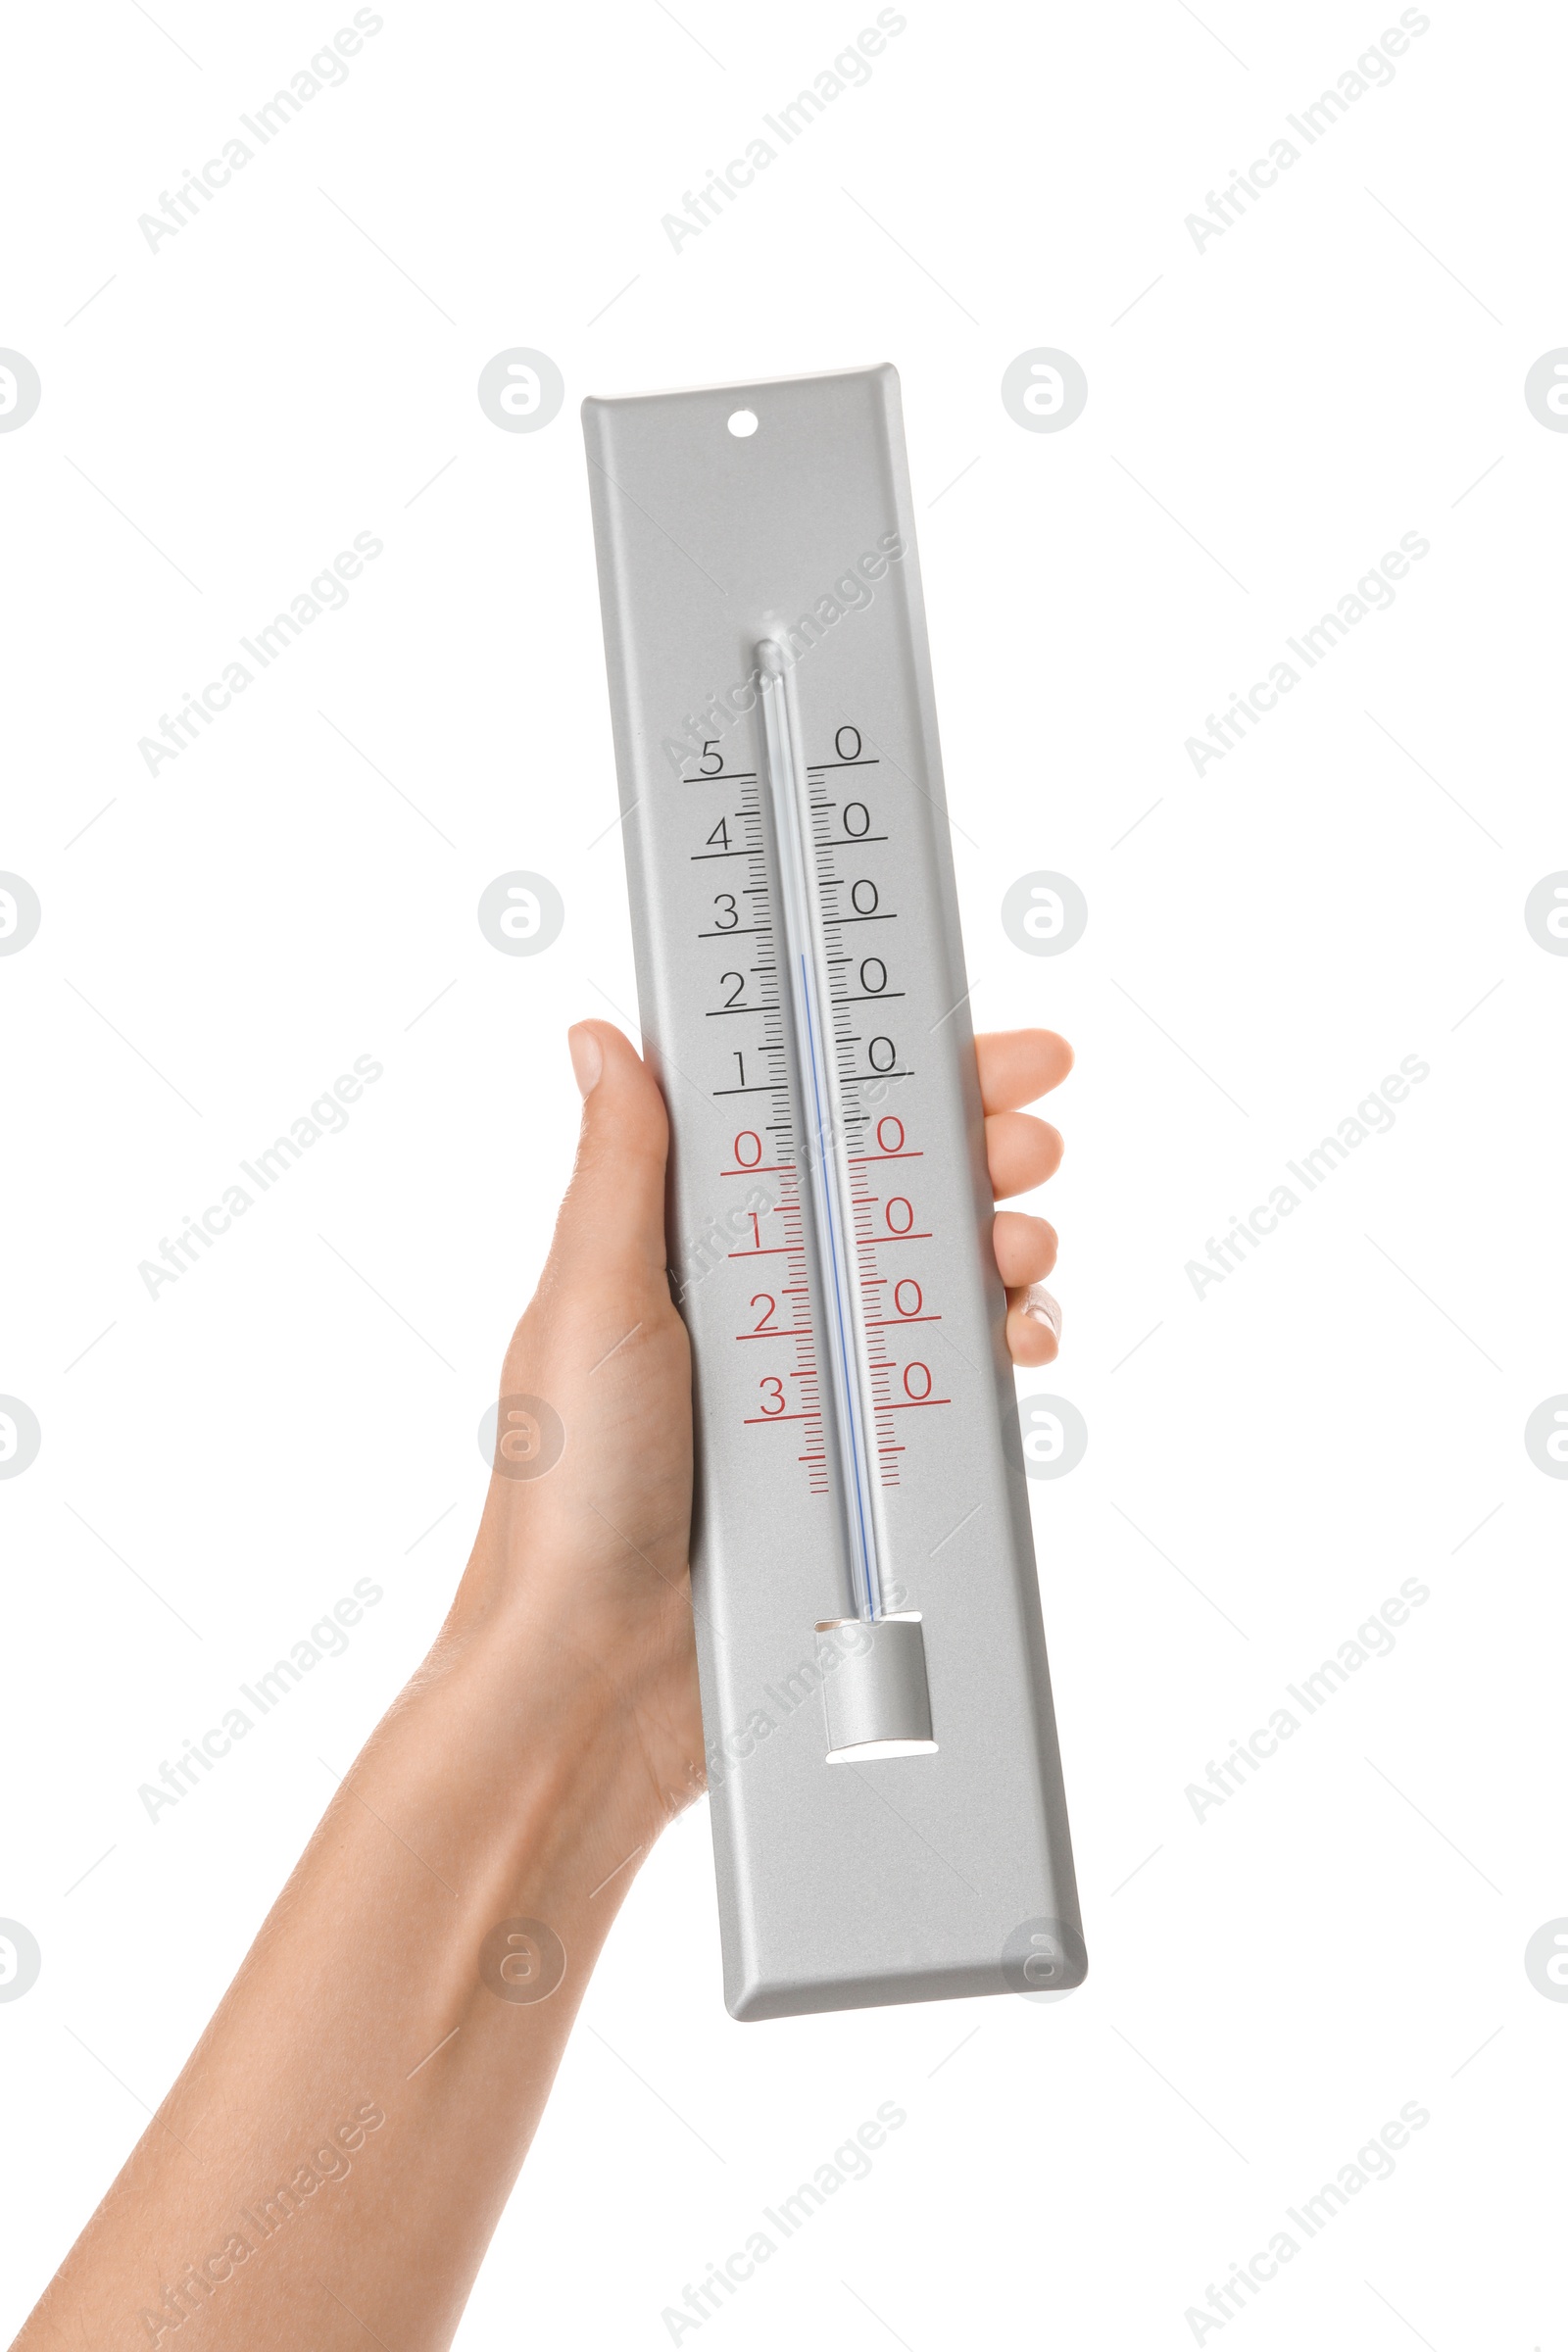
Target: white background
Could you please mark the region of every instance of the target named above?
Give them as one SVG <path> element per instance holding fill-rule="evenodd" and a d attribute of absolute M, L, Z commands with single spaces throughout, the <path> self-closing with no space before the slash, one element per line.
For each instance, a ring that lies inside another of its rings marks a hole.
<path fill-rule="evenodd" d="M 354 66 L 156 253 L 136 225 L 353 13 L 98 0 L 10 20 L 1 167 L 10 245 L 0 333 L 43 377 L 37 416 L 0 443 L 8 695 L 0 859 L 40 894 L 39 936 L 0 968 L 8 1117 L 2 1389 L 38 1414 L 39 1458 L 1 1490 L 6 1838 L 0 1908 L 39 1938 L 43 1974 L 0 2018 L 3 2316 L 18 2325 L 188 2052 L 343 1767 L 428 1642 L 465 1556 L 484 1484 L 475 1426 L 545 1249 L 576 1130 L 565 1023 L 634 1009 L 578 399 L 894 359 L 902 371 L 977 1025 L 1056 1025 L 1080 1054 L 1058 1105 L 1061 1361 L 1021 1384 L 1071 1397 L 1091 1431 L 1082 1466 L 1031 1490 L 1092 1972 L 1083 1992 L 738 2027 L 724 2015 L 705 1805 L 665 1838 L 626 1903 L 459 2342 L 662 2345 L 662 2313 L 888 2099 L 908 2120 L 701 2335 L 704 2345 L 1189 2344 L 1187 2313 L 1412 2100 L 1431 2122 L 1218 2335 L 1272 2347 L 1561 2347 L 1562 2055 L 1568 2013 L 1526 1980 L 1526 1940 L 1568 1907 L 1560 1812 L 1563 1486 L 1526 1457 L 1525 1416 L 1568 1383 L 1562 1337 L 1563 961 L 1526 934 L 1525 893 L 1568 860 L 1560 736 L 1565 440 L 1526 410 L 1525 370 L 1567 338 L 1560 236 L 1562 18 L 1544 8 L 1432 6 L 1429 31 L 1241 220 L 1199 252 L 1185 223 L 1399 16 L 1396 7 L 1130 0 L 1117 9 L 909 5 L 906 30 L 720 220 L 675 253 L 660 222 L 875 19 L 872 7 L 614 0 L 589 11 L 389 5 Z M 333 1658 L 156 1826 L 136 1790 L 364 1576 L 385 1594 Z M 136 1269 L 363 1054 L 385 1074 L 309 1157 L 155 1302 Z M 1432 552 L 1244 744 L 1197 777 L 1183 745 L 1409 531 Z M 195 745 L 150 777 L 136 745 L 363 531 L 385 553 Z M 1431 1076 L 1241 1268 L 1199 1298 L 1185 1270 L 1408 1054 Z M 1256 1776 L 1199 1821 L 1185 1791 L 1411 1576 L 1431 1597 Z M 1004 889 L 1033 868 L 1066 871 L 1089 898 L 1087 936 L 1056 961 L 1019 954 L 999 923 Z M 486 882 L 520 866 L 556 881 L 566 927 L 538 958 L 496 955 L 473 914 Z M 539 433 L 499 432 L 474 397 L 483 363 L 516 344 L 558 361 L 567 403 Z M 1073 353 L 1091 395 L 1068 431 L 1024 432 L 1001 405 L 1003 368 L 1036 345 Z"/>

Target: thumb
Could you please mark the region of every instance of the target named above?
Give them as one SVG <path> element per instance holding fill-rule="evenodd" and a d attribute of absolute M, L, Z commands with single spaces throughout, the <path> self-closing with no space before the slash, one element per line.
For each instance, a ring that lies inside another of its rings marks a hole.
<path fill-rule="evenodd" d="M 668 1146 L 668 1122 L 658 1083 L 627 1038 L 610 1022 L 595 1020 L 576 1024 L 567 1031 L 568 1050 L 583 1102 L 582 1122 L 572 1177 L 558 1218 L 552 1250 L 553 1269 L 565 1277 L 590 1273 L 599 1280 L 644 1281 L 652 1275 L 662 1286 L 665 1262 L 665 1174 Z"/>

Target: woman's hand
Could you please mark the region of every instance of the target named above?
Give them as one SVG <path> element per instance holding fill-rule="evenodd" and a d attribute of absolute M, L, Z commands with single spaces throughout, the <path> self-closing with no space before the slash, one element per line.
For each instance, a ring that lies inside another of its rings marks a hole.
<path fill-rule="evenodd" d="M 635 1741 L 636 1765 L 619 1823 L 627 1846 L 642 1848 L 704 1783 L 687 1554 L 692 1488 L 691 1375 L 686 1329 L 670 1298 L 664 1223 L 667 1124 L 660 1089 L 626 1038 L 609 1022 L 575 1026 L 568 1039 L 584 1105 L 576 1164 L 541 1283 L 510 1345 L 502 1376 L 502 1432 L 509 1398 L 543 1400 L 560 1419 L 565 1444 L 548 1476 L 494 1476 L 478 1539 L 447 1630 L 453 1642 L 512 1622 L 532 1651 L 548 1640 L 565 1670 L 596 1685 Z M 1073 1065 L 1070 1046 L 1050 1030 L 982 1035 L 976 1042 L 992 1186 L 999 1200 L 1032 1189 L 1054 1173 L 1064 1149 L 1058 1131 L 1020 1108 L 1059 1084 Z M 1044 1219 L 1004 1209 L 994 1219 L 994 1250 L 1008 1301 L 1006 1340 L 1017 1364 L 1039 1366 L 1056 1356 L 1061 1317 L 1041 1280 L 1054 1265 L 1058 1237 Z M 524 1446 L 531 1444 L 531 1405 L 518 1404 Z"/>
<path fill-rule="evenodd" d="M 540 1285 L 511 1343 L 503 1371 L 498 1458 L 475 1545 L 440 1638 L 353 1765 L 193 2055 L 18 2340 L 18 2352 L 166 2345 L 190 2317 L 206 2317 L 199 2341 L 347 2352 L 370 2338 L 424 2352 L 447 2344 L 540 2115 L 603 1936 L 657 1831 L 704 1785 L 688 1557 L 692 1475 L 690 1356 L 664 1272 L 665 1112 L 659 1089 L 623 1035 L 590 1022 L 569 1033 L 584 1107 L 577 1162 Z M 1021 1032 L 978 1041 L 991 1173 L 999 1197 L 1028 1189 L 1058 1164 L 1060 1138 L 1017 1109 L 1067 1074 L 1069 1050 L 1049 1032 Z M 1055 1234 L 1039 1219 L 1003 1211 L 994 1230 L 1014 1359 L 1040 1364 L 1056 1353 L 1055 1310 L 1034 1287 L 1055 1258 Z"/>

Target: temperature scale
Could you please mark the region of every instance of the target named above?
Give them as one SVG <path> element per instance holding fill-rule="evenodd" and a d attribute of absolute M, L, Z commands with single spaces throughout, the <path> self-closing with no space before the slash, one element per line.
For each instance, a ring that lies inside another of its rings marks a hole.
<path fill-rule="evenodd" d="M 991 1248 L 992 1208 L 896 371 L 887 368 L 583 404 L 644 1041 L 670 1108 L 670 1279 L 693 1340 L 698 1477 L 691 1564 L 728 2004 L 739 2020 L 986 1992 L 1068 1990 L 1086 1973 L 999 1280 Z"/>

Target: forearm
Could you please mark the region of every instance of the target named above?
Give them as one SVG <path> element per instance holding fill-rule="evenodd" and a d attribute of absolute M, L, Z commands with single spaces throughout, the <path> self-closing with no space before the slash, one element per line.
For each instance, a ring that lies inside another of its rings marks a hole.
<path fill-rule="evenodd" d="M 172 2344 L 177 2323 L 182 2345 L 363 2347 L 369 2330 L 404 2349 L 446 2344 L 537 2123 L 593 1961 L 654 1824 L 633 1694 L 612 1688 L 543 1603 L 529 1616 L 443 1642 L 354 1765 L 186 2068 L 19 2340 L 19 2348 Z"/>

